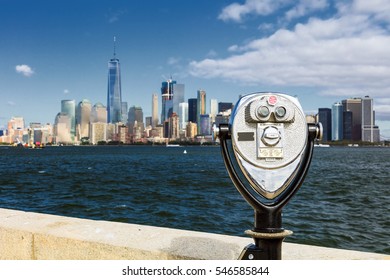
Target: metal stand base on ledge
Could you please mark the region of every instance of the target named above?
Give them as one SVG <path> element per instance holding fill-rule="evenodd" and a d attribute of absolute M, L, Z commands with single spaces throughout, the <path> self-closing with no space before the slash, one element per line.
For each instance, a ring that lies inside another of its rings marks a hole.
<path fill-rule="evenodd" d="M 241 253 L 239 257 L 240 260 L 281 260 L 281 249 L 282 243 L 285 237 L 292 235 L 293 232 L 289 230 L 284 230 L 280 232 L 271 233 L 263 232 L 256 232 L 252 230 L 248 230 L 244 232 L 253 238 L 256 244 L 251 244 L 245 247 Z"/>

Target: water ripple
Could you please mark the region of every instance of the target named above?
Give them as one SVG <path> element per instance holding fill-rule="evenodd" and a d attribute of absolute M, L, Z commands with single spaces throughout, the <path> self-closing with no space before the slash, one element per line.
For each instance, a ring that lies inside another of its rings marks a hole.
<path fill-rule="evenodd" d="M 187 154 L 183 154 L 184 148 L 132 146 L 128 147 L 51 147 L 41 150 L 15 149 L 2 149 L 0 156 L 0 207 L 93 219 L 142 224 L 236 235 L 243 235 L 244 230 L 251 228 L 253 223 L 253 211 L 235 189 L 227 175 L 218 147 L 185 147 Z M 305 183 L 283 211 L 283 226 L 295 232 L 287 241 L 301 243 L 390 254 L 388 232 L 390 228 L 390 179 L 388 174 L 390 149 L 382 148 L 330 148 L 315 150 L 312 164 Z"/>

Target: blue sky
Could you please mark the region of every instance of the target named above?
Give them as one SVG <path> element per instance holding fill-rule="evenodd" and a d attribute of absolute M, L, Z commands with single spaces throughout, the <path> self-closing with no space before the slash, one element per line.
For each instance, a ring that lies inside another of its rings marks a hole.
<path fill-rule="evenodd" d="M 236 102 L 239 95 L 259 91 L 277 91 L 297 96 L 307 113 L 316 112 L 319 107 L 330 107 L 334 102 L 351 97 L 361 97 L 366 95 L 373 96 L 377 122 L 380 126 L 382 135 L 390 138 L 390 2 L 386 0 L 360 0 L 340 1 L 318 0 L 241 0 L 231 1 L 187 0 L 91 1 L 42 1 L 0 0 L 0 129 L 13 116 L 23 116 L 27 124 L 31 122 L 53 123 L 55 116 L 60 110 L 60 100 L 65 99 L 74 99 L 78 102 L 85 98 L 94 103 L 101 102 L 106 105 L 107 75 L 107 62 L 113 55 L 113 37 L 116 36 L 116 53 L 121 63 L 122 77 L 122 98 L 130 105 L 141 105 L 145 116 L 151 115 L 151 94 L 160 92 L 161 82 L 172 76 L 178 83 L 185 83 L 185 99 L 196 97 L 197 89 L 206 89 L 207 99 L 214 98 L 219 101 Z"/>

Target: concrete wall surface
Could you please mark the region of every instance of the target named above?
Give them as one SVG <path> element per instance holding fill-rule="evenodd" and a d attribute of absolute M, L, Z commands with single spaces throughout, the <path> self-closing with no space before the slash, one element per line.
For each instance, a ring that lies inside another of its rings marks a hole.
<path fill-rule="evenodd" d="M 187 259 L 205 259 L 228 260 L 237 259 L 243 248 L 253 241 L 249 238 L 223 235 L 191 231 L 131 224 L 74 218 L 20 211 L 4 209 L 0 209 L 0 259 L 5 260 L 94 260 L 152 260 Z M 284 242 L 282 249 L 282 259 L 317 260 L 380 259 L 390 259 L 390 255 L 354 251 L 288 243 Z"/>

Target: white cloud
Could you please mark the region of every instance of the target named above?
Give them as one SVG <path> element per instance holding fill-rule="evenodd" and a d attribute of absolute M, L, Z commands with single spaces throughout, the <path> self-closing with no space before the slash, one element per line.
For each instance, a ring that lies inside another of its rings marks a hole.
<path fill-rule="evenodd" d="M 318 93 L 324 95 L 351 97 L 369 95 L 375 98 L 386 98 L 390 92 L 390 53 L 388 49 L 390 42 L 390 20 L 385 15 L 390 15 L 390 6 L 386 1 L 375 0 L 370 8 L 366 8 L 368 2 L 361 0 L 357 0 L 343 5 L 337 4 L 338 12 L 328 19 L 311 18 L 307 23 L 297 23 L 292 30 L 280 29 L 268 37 L 259 38 L 242 45 L 234 45 L 229 47 L 228 51 L 234 51 L 230 56 L 220 59 L 207 59 L 190 62 L 190 72 L 193 76 L 208 78 L 220 78 L 245 84 L 256 85 L 283 86 L 290 86 L 316 88 Z M 310 8 L 320 8 L 327 3 L 323 1 L 314 1 L 318 4 Z M 385 115 L 381 111 L 389 108 L 385 106 L 375 108 L 381 115 Z M 300 1 L 298 6 L 309 1 Z M 240 21 L 245 13 L 241 13 L 239 17 Z M 248 5 L 252 1 L 246 1 L 244 5 Z"/>
<path fill-rule="evenodd" d="M 127 10 L 122 10 L 112 11 L 110 10 L 107 16 L 108 20 L 109 23 L 113 23 L 119 21 L 122 16 L 127 13 Z"/>
<path fill-rule="evenodd" d="M 179 64 L 180 60 L 180 58 L 173 57 L 169 57 L 167 61 L 167 64 L 170 65 L 175 65 Z"/>
<path fill-rule="evenodd" d="M 269 31 L 273 29 L 274 28 L 274 24 L 268 23 L 263 23 L 258 26 L 258 30 L 265 31 Z"/>
<path fill-rule="evenodd" d="M 233 21 L 238 22 L 242 21 L 243 17 L 249 14 L 262 15 L 268 15 L 274 12 L 283 2 L 288 2 L 285 0 L 246 0 L 244 4 L 232 3 L 234 4 L 229 5 L 223 9 L 218 18 L 224 21 Z"/>
<path fill-rule="evenodd" d="M 286 19 L 289 20 L 307 15 L 311 12 L 324 9 L 328 6 L 327 0 L 300 0 L 299 3 L 287 12 L 286 13 Z"/>
<path fill-rule="evenodd" d="M 30 66 L 23 64 L 21 65 L 16 65 L 15 68 L 16 72 L 19 73 L 20 73 L 25 76 L 28 77 L 32 76 L 34 73 L 34 72 Z"/>
<path fill-rule="evenodd" d="M 216 57 L 218 55 L 216 51 L 212 49 L 207 53 L 206 57 Z"/>
<path fill-rule="evenodd" d="M 289 9 L 285 15 L 286 19 L 289 20 L 300 17 L 304 16 L 311 12 L 321 10 L 328 7 L 328 0 L 299 0 L 298 5 L 295 0 L 246 0 L 244 4 L 234 3 L 229 5 L 225 7 L 219 15 L 218 19 L 225 21 L 230 21 L 239 22 L 243 21 L 244 17 L 248 15 L 255 15 L 266 16 L 275 13 L 278 9 L 283 8 Z M 291 7 L 290 9 L 287 8 Z"/>

